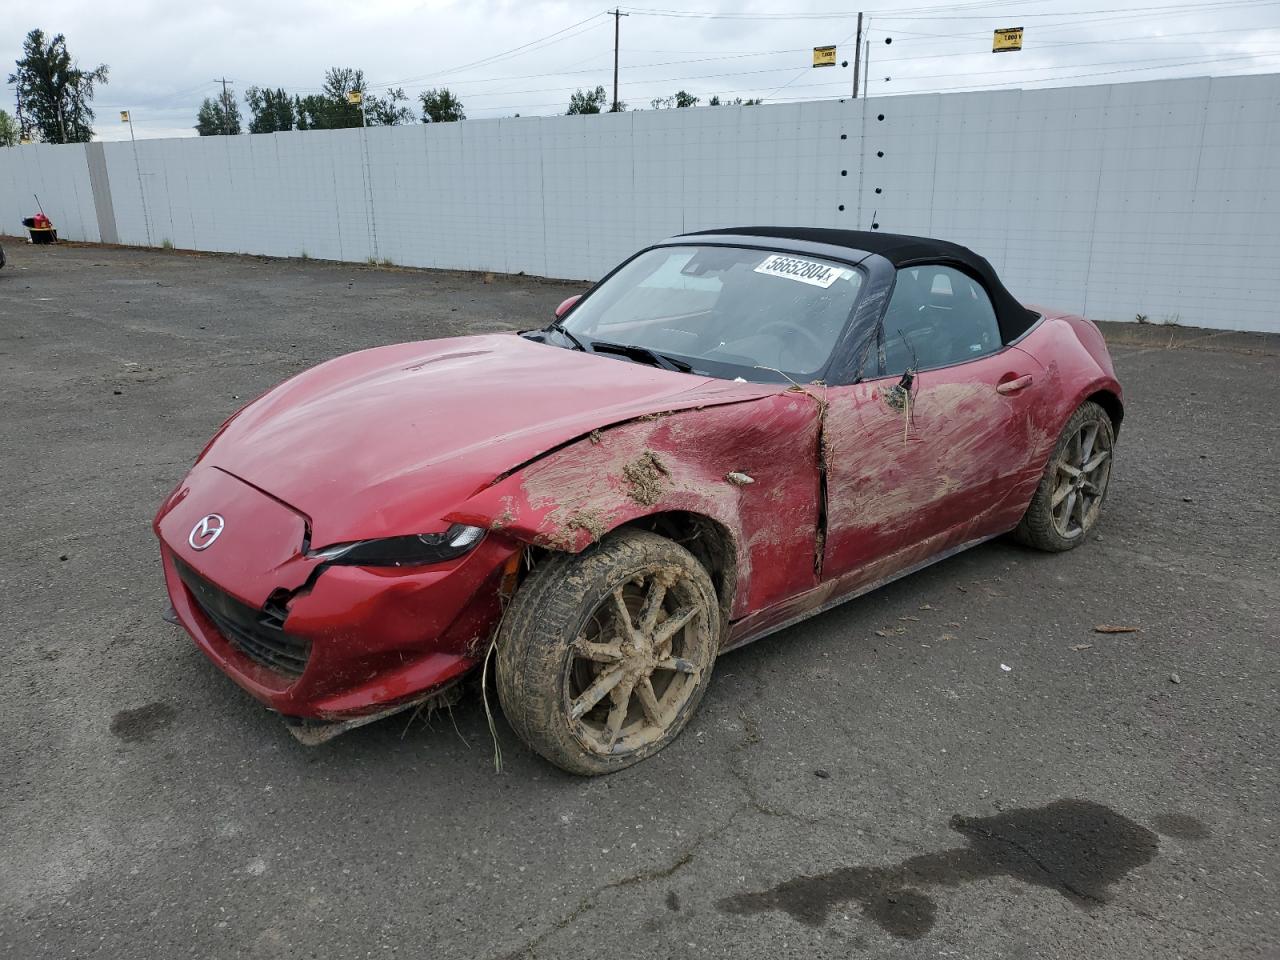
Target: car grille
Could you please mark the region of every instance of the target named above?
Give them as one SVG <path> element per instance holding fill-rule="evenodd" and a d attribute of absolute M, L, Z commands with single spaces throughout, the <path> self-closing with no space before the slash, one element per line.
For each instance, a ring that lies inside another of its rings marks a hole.
<path fill-rule="evenodd" d="M 252 608 L 226 593 L 175 558 L 176 569 L 196 604 L 227 641 L 251 660 L 290 678 L 297 678 L 304 672 L 310 653 L 310 642 L 286 633 L 282 627 L 287 613 L 281 606 L 270 603 L 260 610 Z"/>

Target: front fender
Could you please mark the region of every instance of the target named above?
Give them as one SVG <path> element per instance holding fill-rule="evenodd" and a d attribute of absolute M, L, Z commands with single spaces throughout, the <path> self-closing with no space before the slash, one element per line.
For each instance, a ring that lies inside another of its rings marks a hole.
<path fill-rule="evenodd" d="M 579 552 L 614 529 L 647 516 L 676 511 L 708 517 L 730 531 L 737 565 L 732 617 L 813 585 L 813 561 L 819 516 L 818 441 L 818 405 L 813 397 L 794 391 L 781 391 L 756 401 L 645 417 L 589 434 L 526 465 L 475 495 L 448 516 L 448 520 L 482 526 L 523 542 L 560 551 Z"/>

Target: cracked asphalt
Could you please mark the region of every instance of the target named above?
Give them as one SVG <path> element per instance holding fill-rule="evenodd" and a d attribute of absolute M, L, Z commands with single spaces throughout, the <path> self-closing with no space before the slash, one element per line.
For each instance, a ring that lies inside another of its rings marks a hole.
<path fill-rule="evenodd" d="M 638 767 L 602 780 L 565 776 L 526 751 L 497 717 L 503 771 L 496 773 L 484 710 L 474 696 L 430 723 L 393 718 L 308 750 L 205 660 L 181 632 L 158 619 L 166 602 L 149 518 L 217 425 L 247 399 L 316 361 L 373 344 L 540 324 L 577 283 L 86 247 L 35 248 L 10 240 L 0 282 L 0 650 L 0 957 L 27 958 L 594 957 L 1201 958 L 1280 957 L 1278 787 L 1280 338 L 1165 327 L 1107 327 L 1129 402 L 1108 505 L 1096 542 L 1056 557 L 995 541 L 724 658 L 698 716 L 672 748 Z M 1095 633 L 1102 623 L 1140 628 L 1130 633 Z"/>

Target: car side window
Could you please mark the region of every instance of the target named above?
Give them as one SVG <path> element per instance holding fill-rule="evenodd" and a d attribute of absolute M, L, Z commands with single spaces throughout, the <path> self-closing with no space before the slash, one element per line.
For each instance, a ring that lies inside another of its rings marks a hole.
<path fill-rule="evenodd" d="M 899 268 L 892 294 L 883 319 L 884 375 L 898 375 L 909 369 L 927 369 L 963 363 L 997 351 L 1003 346 L 998 324 L 989 296 L 981 284 L 960 270 L 937 263 Z"/>

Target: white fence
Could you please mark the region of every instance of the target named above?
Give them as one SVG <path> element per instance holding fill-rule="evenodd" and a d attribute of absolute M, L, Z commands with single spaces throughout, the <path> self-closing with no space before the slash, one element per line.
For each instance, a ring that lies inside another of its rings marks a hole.
<path fill-rule="evenodd" d="M 592 279 L 647 242 L 696 228 L 753 224 L 839 226 L 935 236 L 964 243 L 990 258 L 1016 296 L 1110 320 L 1149 319 L 1220 328 L 1280 331 L 1274 291 L 1280 284 L 1280 74 L 1034 90 L 921 95 L 752 107 L 717 107 L 568 117 L 522 118 L 351 130 L 0 149 L 0 231 L 15 233 L 37 194 L 64 238 L 317 258 Z"/>

